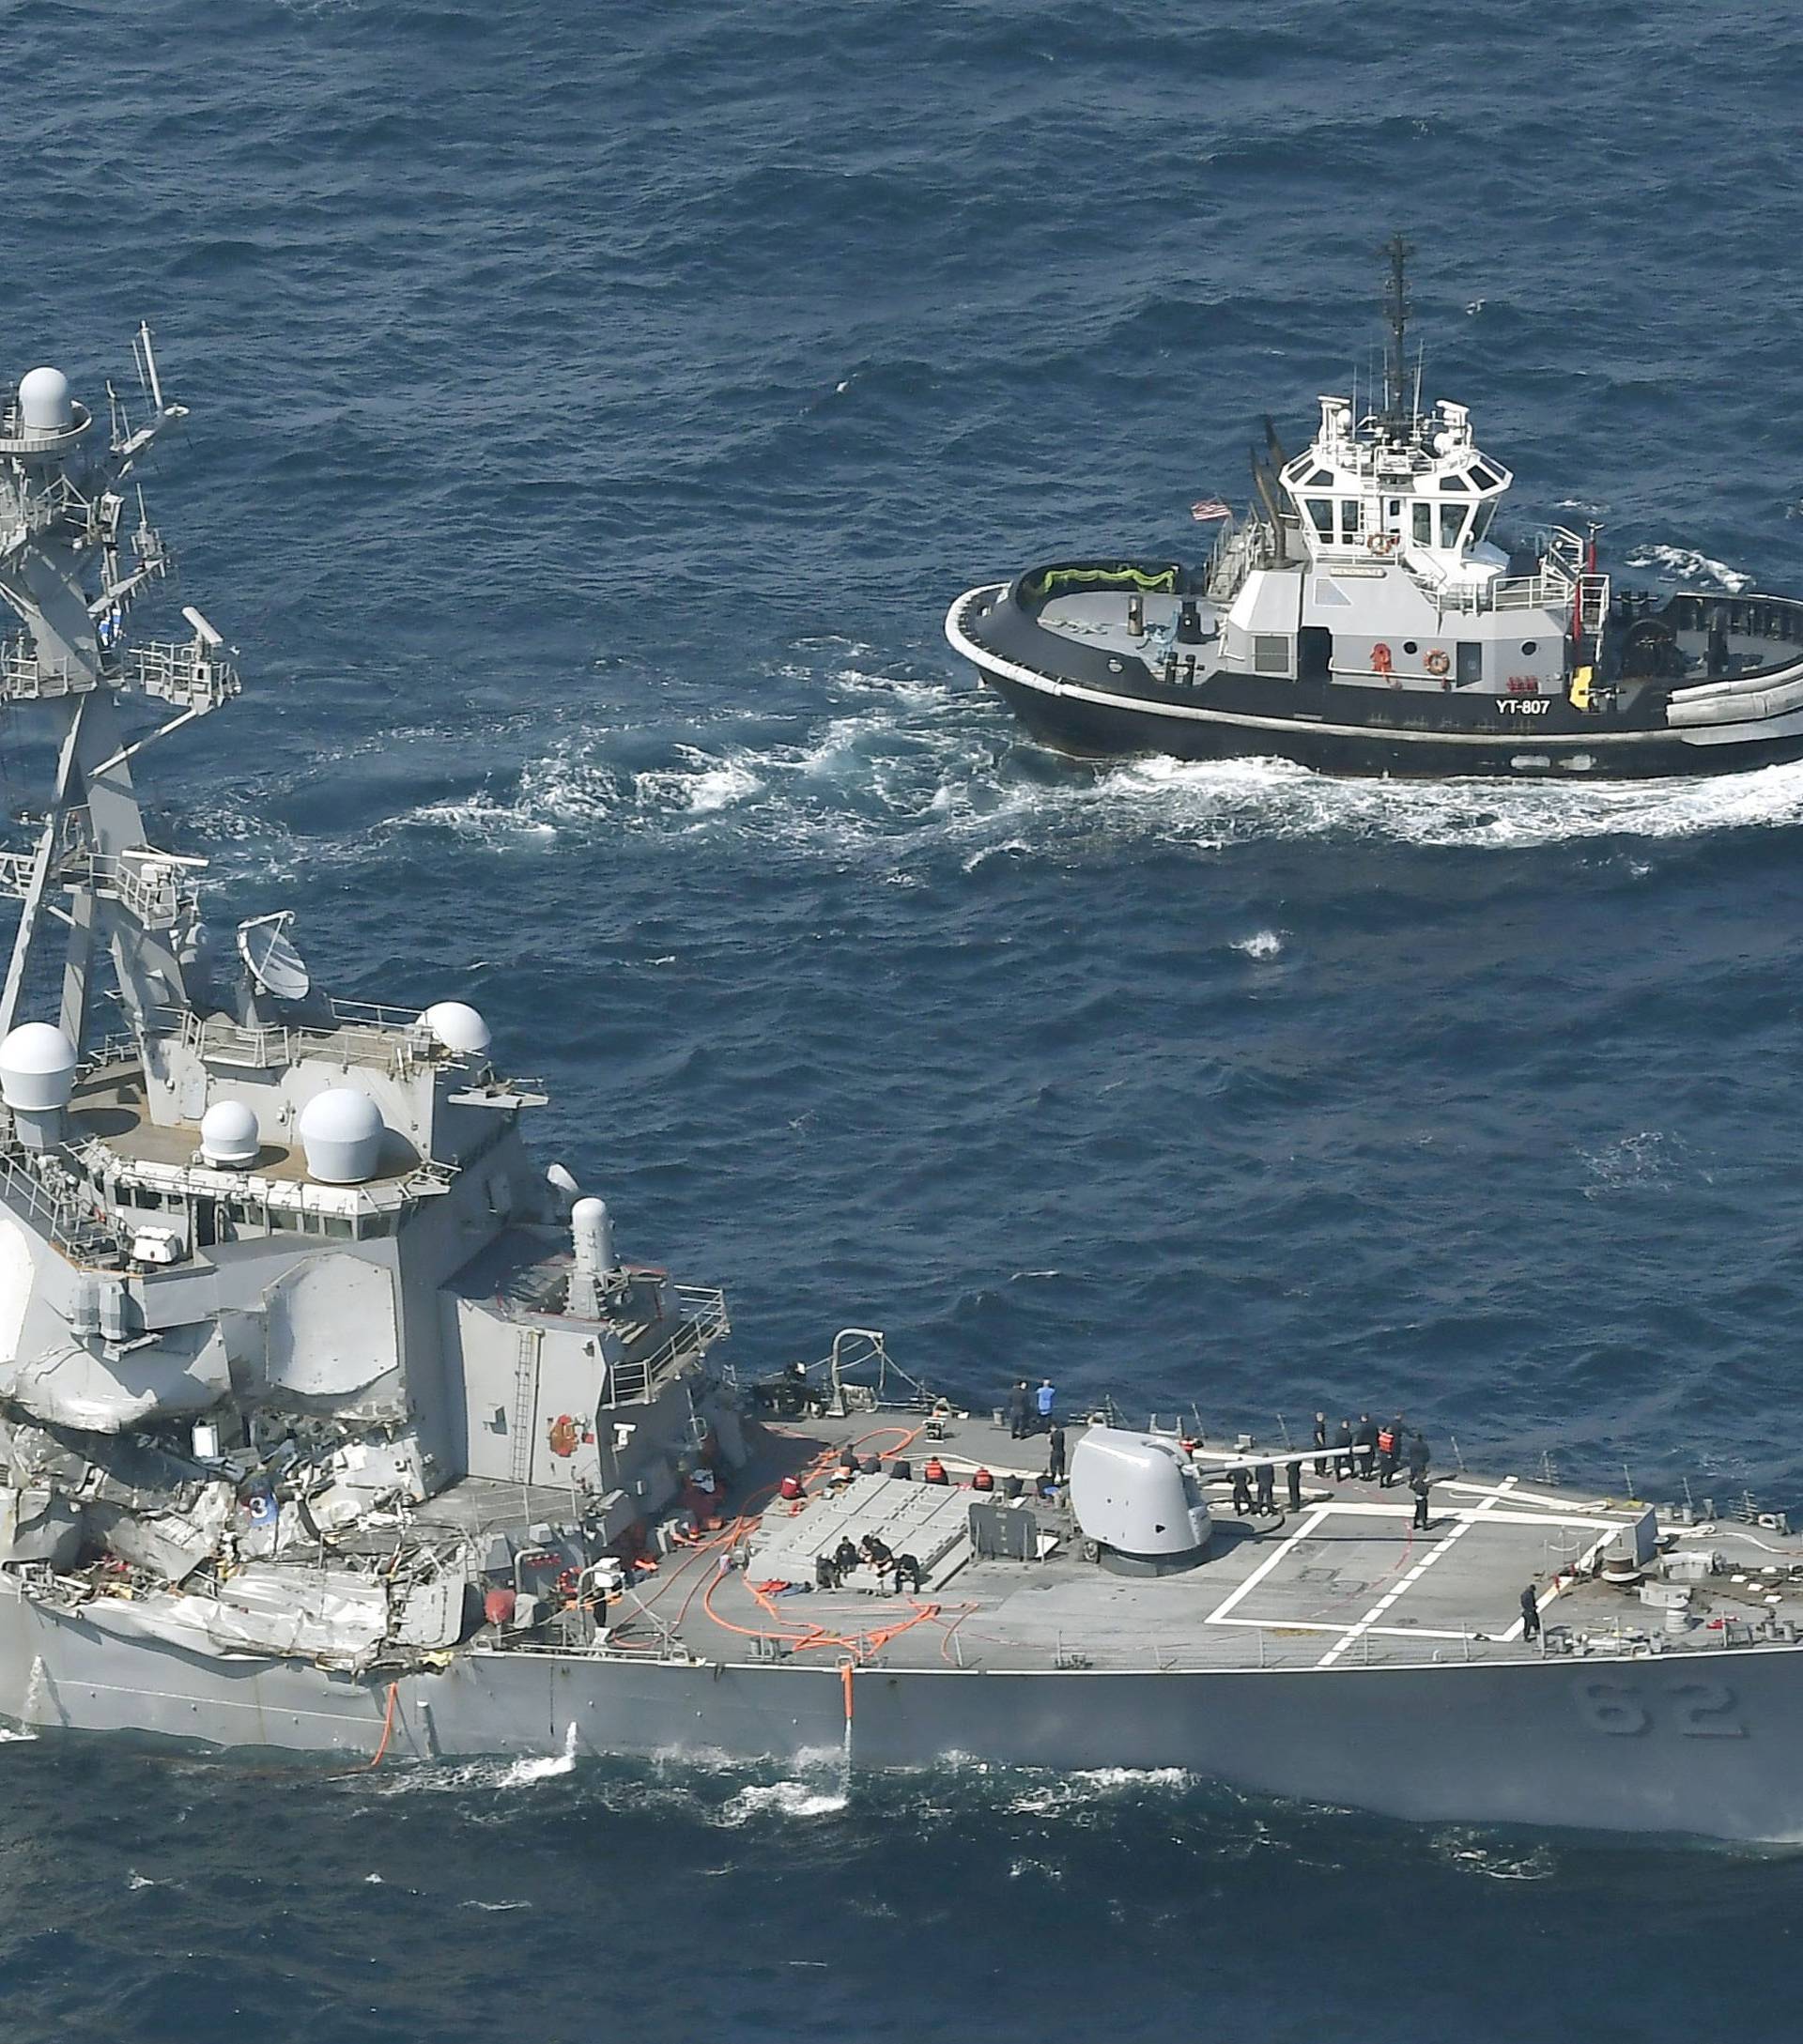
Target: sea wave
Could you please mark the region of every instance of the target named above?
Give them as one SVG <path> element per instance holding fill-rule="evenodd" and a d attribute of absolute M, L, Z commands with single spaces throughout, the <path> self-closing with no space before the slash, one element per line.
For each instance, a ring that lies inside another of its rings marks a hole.
<path fill-rule="evenodd" d="M 1730 593 L 1737 594 L 1753 587 L 1755 576 L 1691 548 L 1663 544 L 1648 544 L 1634 548 L 1625 558 L 1626 566 L 1641 570 L 1656 569 L 1676 580 L 1687 582 L 1711 582 Z"/>

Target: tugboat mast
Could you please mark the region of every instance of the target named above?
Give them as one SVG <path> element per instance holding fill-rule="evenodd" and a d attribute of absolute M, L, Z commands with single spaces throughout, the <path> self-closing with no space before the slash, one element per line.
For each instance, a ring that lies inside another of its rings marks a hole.
<path fill-rule="evenodd" d="M 1396 232 L 1381 252 L 1389 260 L 1383 291 L 1384 312 L 1387 327 L 1383 420 L 1393 438 L 1399 440 L 1406 427 L 1412 424 L 1412 418 L 1405 409 L 1408 389 L 1406 332 L 1410 305 L 1407 294 L 1406 265 L 1415 250 Z"/>

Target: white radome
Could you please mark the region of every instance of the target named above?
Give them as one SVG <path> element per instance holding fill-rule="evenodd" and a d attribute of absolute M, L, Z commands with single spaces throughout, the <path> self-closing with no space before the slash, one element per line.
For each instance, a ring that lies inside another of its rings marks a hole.
<path fill-rule="evenodd" d="M 261 1146 L 260 1129 L 255 1112 L 246 1103 L 233 1099 L 216 1102 L 205 1112 L 200 1127 L 202 1157 L 208 1164 L 225 1167 L 244 1167 L 255 1162 Z"/>
<path fill-rule="evenodd" d="M 480 1012 L 469 1004 L 455 1001 L 445 1001 L 430 1006 L 419 1019 L 442 1047 L 455 1054 L 476 1055 L 485 1053 L 492 1045 L 492 1033 Z"/>
<path fill-rule="evenodd" d="M 308 1175 L 322 1183 L 355 1185 L 378 1175 L 385 1129 L 378 1109 L 366 1095 L 350 1087 L 338 1087 L 322 1092 L 309 1100 L 300 1114 L 298 1130 L 305 1156 Z"/>
<path fill-rule="evenodd" d="M 73 423 L 73 408 L 69 380 L 61 371 L 50 366 L 41 366 L 27 373 L 21 380 L 19 387 L 20 418 L 27 429 L 40 431 L 63 431 Z"/>
<path fill-rule="evenodd" d="M 50 1023 L 35 1022 L 16 1026 L 0 1043 L 0 1098 L 9 1109 L 26 1113 L 48 1113 L 66 1107 L 71 1096 L 78 1058 L 74 1046 L 63 1030 Z"/>

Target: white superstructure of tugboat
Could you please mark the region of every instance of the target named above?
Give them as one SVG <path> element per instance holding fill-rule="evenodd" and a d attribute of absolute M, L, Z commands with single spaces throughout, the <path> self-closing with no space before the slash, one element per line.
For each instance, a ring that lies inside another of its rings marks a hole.
<path fill-rule="evenodd" d="M 1488 1478 L 1414 1442 L 1430 1497 L 1383 1486 L 1364 1452 L 1205 1442 L 1199 1422 L 1134 1427 L 1107 1406 L 1031 1434 L 1021 1358 L 995 1360 L 1017 1417 L 929 1393 L 892 1362 L 880 1334 L 846 1329 L 824 1359 L 740 1384 L 722 1358 L 723 1299 L 622 1254 L 605 1203 L 530 1154 L 522 1130 L 541 1100 L 454 982 L 402 1006 L 347 1002 L 320 989 L 285 910 L 214 940 L 200 919 L 198 862 L 147 841 L 131 772 L 160 743 L 239 694 L 219 631 L 192 607 L 182 638 L 138 638 L 139 609 L 171 565 L 137 494 L 142 459 L 178 420 L 141 333 L 142 410 L 100 428 L 54 372 L 34 371 L 0 419 L 0 592 L 22 628 L 0 647 L 0 699 L 52 741 L 36 838 L 0 861 L 20 920 L 0 1000 L 0 1716 L 31 1729 L 315 1752 L 388 1767 L 470 1754 L 685 1756 L 840 1771 L 956 1764 L 1178 1768 L 1248 1790 L 1411 1816 L 1803 1840 L 1803 1543 L 1778 1514 L 1718 1521 L 1707 1500 L 1657 1507 L 1539 1476 Z"/>
<path fill-rule="evenodd" d="M 1322 396 L 1315 438 L 1292 459 L 1267 422 L 1265 448 L 1254 453 L 1255 500 L 1242 520 L 1226 519 L 1205 562 L 1116 559 L 1053 562 L 960 596 L 947 616 L 947 638 L 1045 744 L 1075 755 L 1281 756 L 1333 773 L 1433 776 L 1641 777 L 1736 771 L 1803 757 L 1803 604 L 1779 595 L 1618 591 L 1597 564 L 1595 536 L 1550 525 L 1526 545 L 1504 546 L 1497 521 L 1513 477 L 1477 444 L 1467 407 L 1443 400 L 1425 409 L 1406 353 L 1405 243 L 1389 247 L 1387 368 L 1381 404 L 1365 413 L 1347 395 Z"/>

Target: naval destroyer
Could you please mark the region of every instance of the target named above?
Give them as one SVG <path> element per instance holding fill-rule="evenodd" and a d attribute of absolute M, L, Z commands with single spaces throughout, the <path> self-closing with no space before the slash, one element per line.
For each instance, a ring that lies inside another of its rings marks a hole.
<path fill-rule="evenodd" d="M 1220 525 L 1214 547 L 1201 562 L 1120 556 L 1055 561 L 961 594 L 947 615 L 947 638 L 1044 744 L 1072 755 L 1278 756 L 1333 774 L 1567 780 L 1714 775 L 1803 758 L 1803 603 L 1788 596 L 1682 588 L 1619 588 L 1599 563 L 1595 534 L 1556 526 L 1504 538 L 1511 470 L 1478 446 L 1468 407 L 1444 399 L 1425 408 L 1407 355 L 1406 244 L 1391 243 L 1385 382 L 1369 410 L 1354 395 L 1322 395 L 1313 438 L 1292 457 L 1269 420 L 1252 460 L 1255 499 L 1241 519 L 1217 500 L 1194 506 Z"/>
<path fill-rule="evenodd" d="M 21 1728 L 308 1752 L 388 1768 L 469 1755 L 712 1756 L 780 1766 L 1180 1768 L 1242 1790 L 1426 1819 L 1491 1820 L 1768 1840 L 1803 1839 L 1803 1545 L 1780 1516 L 1717 1517 L 1708 1500 L 1660 1507 L 1528 1473 L 1488 1477 L 1411 1440 L 1418 1491 L 1383 1482 L 1365 1452 L 1211 1437 L 1198 1416 L 1137 1424 L 1110 1406 L 1047 1426 L 1022 1401 L 951 1397 L 903 1373 L 876 1331 L 843 1329 L 819 1362 L 738 1376 L 721 1293 L 622 1254 L 606 1204 L 524 1142 L 543 1092 L 517 1073 L 454 982 L 401 1007 L 336 999 L 316 982 L 285 913 L 211 936 L 200 914 L 200 861 L 147 841 L 133 766 L 239 692 L 223 636 L 193 607 L 182 638 L 140 636 L 172 562 L 141 496 L 145 459 L 181 420 L 141 330 L 135 384 L 91 414 L 54 369 L 30 371 L 0 413 L 0 591 L 19 627 L 0 647 L 0 699 L 37 731 L 48 784 L 28 841 L 0 861 L 19 921 L 0 1001 L 0 1714 Z"/>

